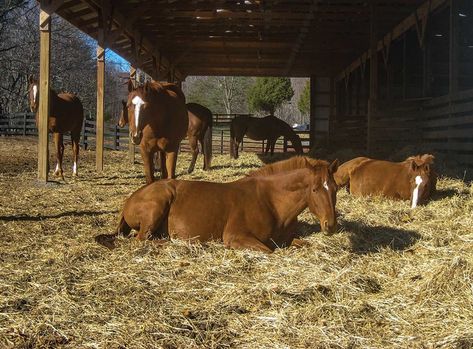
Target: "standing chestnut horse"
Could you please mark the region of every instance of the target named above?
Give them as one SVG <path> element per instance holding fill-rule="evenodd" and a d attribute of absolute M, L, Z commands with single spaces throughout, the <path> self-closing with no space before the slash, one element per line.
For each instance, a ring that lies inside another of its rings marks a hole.
<path fill-rule="evenodd" d="M 192 159 L 187 173 L 193 172 L 198 154 L 199 152 L 198 141 L 201 145 L 204 156 L 204 161 L 203 170 L 210 170 L 212 155 L 212 135 L 213 117 L 212 113 L 208 108 L 196 103 L 188 103 L 187 106 L 189 121 L 187 135 L 192 154 Z"/>
<path fill-rule="evenodd" d="M 334 177 L 337 185 L 342 186 L 347 185 L 351 194 L 360 196 L 369 195 L 382 195 L 393 199 L 410 200 L 412 209 L 419 204 L 425 203 L 435 189 L 437 175 L 432 167 L 434 160 L 434 156 L 429 154 L 408 157 L 405 161 L 399 163 L 372 159 L 364 157 L 359 157 L 351 160 L 341 165 Z"/>
<path fill-rule="evenodd" d="M 287 123 L 273 116 L 268 116 L 260 118 L 245 116 L 240 116 L 235 118 L 231 121 L 230 130 L 231 143 L 230 146 L 230 154 L 232 158 L 238 158 L 238 148 L 245 135 L 249 138 L 255 140 L 267 140 L 265 152 L 266 155 L 271 148 L 271 155 L 273 155 L 276 141 L 281 135 L 289 139 L 297 154 L 302 154 L 303 150 L 301 141 L 299 137 Z"/>
<path fill-rule="evenodd" d="M 129 94 L 128 99 L 122 111 L 119 123 L 120 128 L 129 123 L 130 138 L 133 144 L 140 145 L 141 155 L 143 160 L 146 179 L 147 184 L 154 182 L 154 155 L 159 151 L 161 164 L 161 175 L 162 179 L 175 178 L 175 170 L 180 142 L 185 137 L 189 122 L 185 102 L 185 96 L 177 85 L 169 83 L 147 82 L 142 86 L 134 87 L 132 80 L 129 80 L 128 87 Z"/>
<path fill-rule="evenodd" d="M 280 163 L 268 165 L 249 176 L 230 183 L 223 183 L 177 180 L 162 180 L 143 187 L 135 192 L 126 200 L 120 216 L 120 222 L 114 235 L 98 235 L 95 240 L 109 247 L 113 246 L 113 239 L 120 234 L 129 235 L 132 229 L 138 230 L 137 238 L 141 240 L 147 239 L 150 235 L 200 241 L 220 240 L 228 247 L 238 249 L 251 249 L 270 253 L 277 247 L 292 245 L 294 237 L 294 226 L 300 213 L 308 206 L 312 213 L 318 217 L 323 231 L 334 232 L 337 226 L 335 209 L 337 188 L 333 177 L 338 165 L 338 160 L 329 165 L 326 161 L 309 160 L 304 157 L 295 157 Z M 275 166 L 275 171 L 267 169 Z"/>
<path fill-rule="evenodd" d="M 71 132 L 71 136 L 73 153 L 73 176 L 77 176 L 77 169 L 79 149 L 80 134 L 84 118 L 83 107 L 78 97 L 69 93 L 63 93 L 57 94 L 52 88 L 50 91 L 50 111 L 48 119 L 48 128 L 54 135 L 57 159 L 57 164 L 55 170 L 54 175 L 59 176 L 64 180 L 63 170 L 62 165 L 64 152 L 63 135 L 68 132 Z M 30 76 L 28 89 L 29 103 L 31 112 L 36 113 L 36 124 L 38 128 L 39 116 L 38 110 L 39 104 L 39 86 L 37 80 Z"/>

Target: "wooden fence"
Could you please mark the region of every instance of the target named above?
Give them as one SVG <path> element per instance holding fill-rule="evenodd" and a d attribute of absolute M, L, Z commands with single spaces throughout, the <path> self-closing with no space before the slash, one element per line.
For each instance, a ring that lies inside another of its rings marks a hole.
<path fill-rule="evenodd" d="M 18 113 L 7 115 L 0 115 L 0 135 L 7 136 L 30 136 L 37 135 L 37 131 L 35 123 L 34 114 L 30 113 Z M 230 123 L 233 118 L 242 114 L 215 114 L 212 136 L 213 153 L 218 154 L 225 154 L 229 153 L 230 147 Z M 114 150 L 128 150 L 128 127 L 120 128 L 114 124 L 105 124 L 104 129 L 104 148 Z M 84 149 L 95 148 L 95 120 L 86 119 L 84 122 L 81 137 L 81 145 Z M 255 152 L 262 152 L 265 148 L 265 141 L 254 141 L 245 137 L 240 146 L 242 151 Z M 293 151 L 292 144 L 285 139 L 281 138 L 277 142 L 275 148 L 275 152 L 282 152 Z M 296 131 L 301 138 L 305 152 L 309 149 L 309 131 Z M 187 139 L 181 143 L 181 151 L 185 152 L 190 150 Z M 70 135 L 65 135 L 65 141 L 70 143 Z M 135 147 L 135 151 L 138 151 L 138 147 Z"/>

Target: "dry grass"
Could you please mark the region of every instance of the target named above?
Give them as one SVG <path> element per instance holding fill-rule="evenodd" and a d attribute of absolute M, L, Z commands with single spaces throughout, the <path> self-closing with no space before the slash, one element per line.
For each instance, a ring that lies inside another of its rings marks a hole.
<path fill-rule="evenodd" d="M 93 242 L 95 234 L 112 232 L 122 200 L 144 182 L 141 165 L 126 166 L 126 153 L 106 152 L 106 170 L 102 176 L 94 173 L 94 152 L 81 152 L 80 179 L 70 179 L 70 161 L 66 165 L 66 184 L 42 186 L 35 181 L 36 156 L 34 143 L 29 139 L 0 138 L 0 348 L 197 348 L 473 348 L 473 186 L 444 177 L 439 183 L 440 190 L 435 200 L 411 212 L 408 202 L 395 202 L 379 198 L 366 199 L 354 198 L 340 191 L 338 205 L 342 230 L 331 237 L 319 233 L 316 221 L 309 213 L 302 213 L 300 229 L 311 246 L 300 249 L 279 250 L 272 255 L 224 249 L 221 244 L 189 245 L 178 241 L 162 246 L 121 239 L 116 250 L 109 251 Z M 256 155 L 244 153 L 239 161 L 230 161 L 227 156 L 216 156 L 213 163 L 216 169 L 207 174 L 201 171 L 201 157 L 192 178 L 227 182 L 262 164 Z M 178 173 L 183 174 L 188 164 L 188 156 L 180 157 Z"/>

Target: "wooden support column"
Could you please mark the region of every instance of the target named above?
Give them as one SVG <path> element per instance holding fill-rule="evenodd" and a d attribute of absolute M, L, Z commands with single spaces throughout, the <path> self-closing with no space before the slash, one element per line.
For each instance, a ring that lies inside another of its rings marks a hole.
<path fill-rule="evenodd" d="M 129 162 L 132 164 L 136 163 L 135 162 L 135 146 L 132 141 L 131 138 L 130 132 L 129 131 L 128 140 L 128 154 Z M 134 81 L 136 83 L 137 74 L 137 70 L 135 67 L 131 66 L 130 67 L 130 80 Z"/>
<path fill-rule="evenodd" d="M 311 75 L 310 78 L 310 119 L 309 124 L 310 122 L 309 128 L 310 132 L 309 137 L 309 147 L 311 148 L 315 145 L 316 137 L 316 133 L 315 135 L 316 130 L 315 119 L 316 102 L 315 98 L 316 88 L 316 79 L 315 75 Z"/>
<path fill-rule="evenodd" d="M 97 105 L 96 128 L 96 169 L 99 173 L 103 171 L 103 161 L 104 139 L 104 94 L 105 72 L 105 49 L 104 45 L 105 41 L 104 34 L 104 30 L 103 26 L 99 27 L 97 49 Z"/>
<path fill-rule="evenodd" d="M 375 4 L 371 2 L 370 9 L 370 75 L 369 98 L 367 118 L 367 151 L 369 155 L 372 151 L 372 126 L 373 120 L 375 116 L 377 107 L 378 89 L 378 59 L 377 52 L 376 17 L 376 13 Z"/>
<path fill-rule="evenodd" d="M 458 41 L 459 35 L 459 17 L 458 0 L 450 0 L 450 35 L 449 64 L 449 89 L 450 95 L 457 93 L 459 90 L 459 45 Z"/>
<path fill-rule="evenodd" d="M 48 182 L 48 162 L 49 158 L 48 143 L 48 122 L 50 106 L 50 59 L 51 37 L 51 16 L 47 9 L 47 5 L 49 5 L 49 1 L 42 0 L 40 3 L 40 16 L 39 20 L 40 38 L 40 63 L 39 86 L 39 94 L 40 96 L 39 103 L 38 142 L 38 179 L 43 182 Z"/>

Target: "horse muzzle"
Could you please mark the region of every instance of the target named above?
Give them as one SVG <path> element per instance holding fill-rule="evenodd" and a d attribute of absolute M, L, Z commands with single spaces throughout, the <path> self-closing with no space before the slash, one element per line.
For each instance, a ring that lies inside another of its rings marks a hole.
<path fill-rule="evenodd" d="M 337 222 L 335 221 L 332 223 L 328 223 L 330 222 L 326 220 L 322 222 L 321 221 L 321 225 L 322 231 L 330 235 L 336 233 L 337 229 Z"/>
<path fill-rule="evenodd" d="M 142 133 L 140 130 L 136 135 L 132 135 L 130 132 L 130 138 L 133 144 L 135 145 L 139 145 L 141 141 L 142 137 Z"/>

